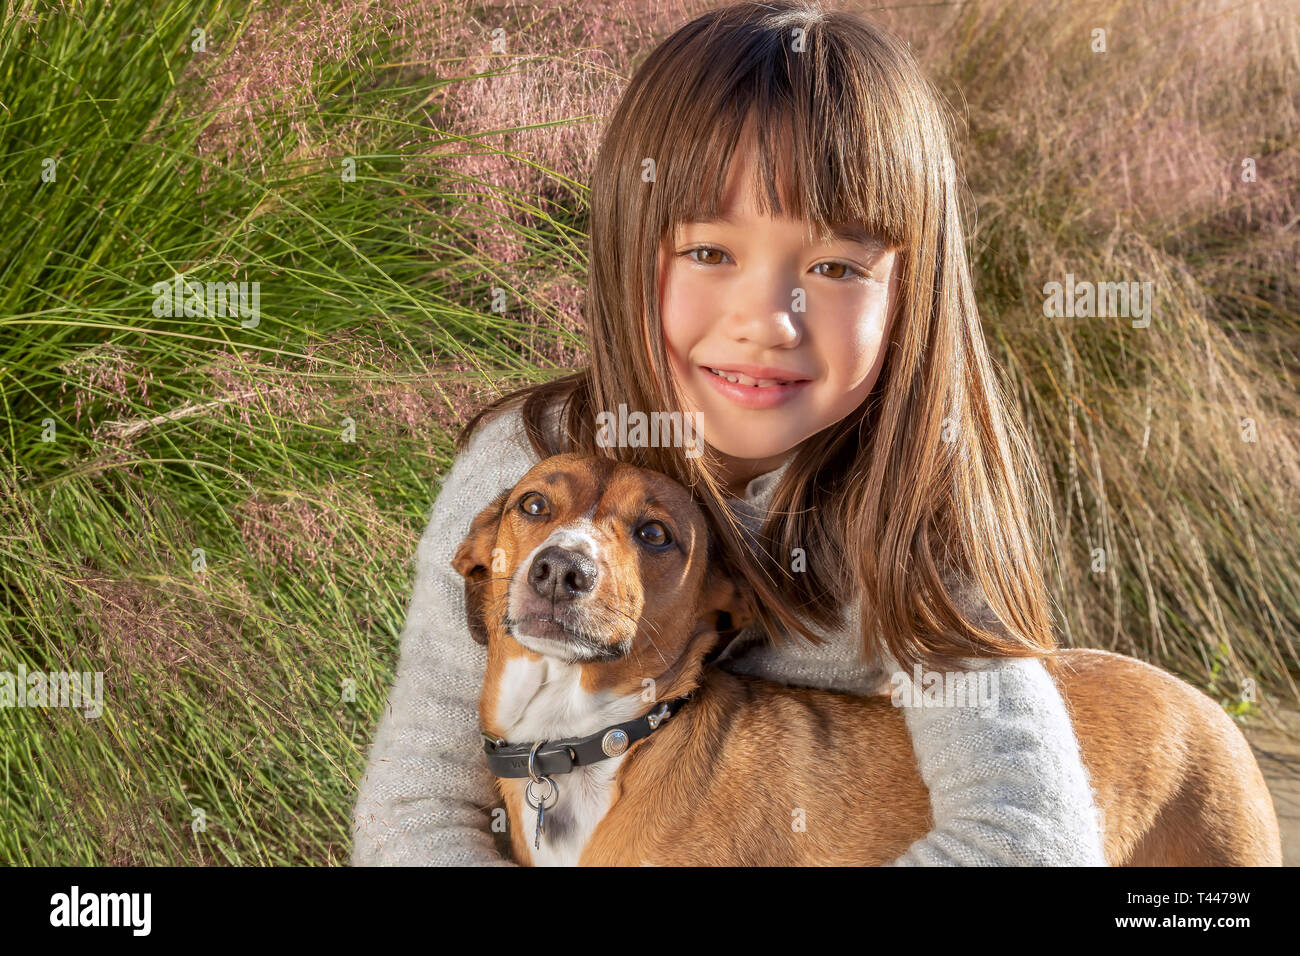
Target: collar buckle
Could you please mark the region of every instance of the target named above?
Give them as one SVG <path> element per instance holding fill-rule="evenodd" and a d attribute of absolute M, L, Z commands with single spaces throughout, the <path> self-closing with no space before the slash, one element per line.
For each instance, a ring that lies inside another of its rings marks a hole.
<path fill-rule="evenodd" d="M 662 722 L 668 719 L 671 715 L 667 702 L 660 704 L 656 710 L 646 717 L 650 730 L 656 730 Z"/>

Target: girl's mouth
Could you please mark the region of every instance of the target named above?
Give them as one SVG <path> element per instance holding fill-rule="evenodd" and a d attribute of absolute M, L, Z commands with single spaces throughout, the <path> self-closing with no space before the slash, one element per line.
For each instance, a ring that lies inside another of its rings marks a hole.
<path fill-rule="evenodd" d="M 774 379 L 759 379 L 733 372 L 721 372 L 706 366 L 699 366 L 704 375 L 719 393 L 743 407 L 754 409 L 770 408 L 783 403 L 801 392 L 804 387 L 812 383 L 808 380 L 783 381 Z"/>

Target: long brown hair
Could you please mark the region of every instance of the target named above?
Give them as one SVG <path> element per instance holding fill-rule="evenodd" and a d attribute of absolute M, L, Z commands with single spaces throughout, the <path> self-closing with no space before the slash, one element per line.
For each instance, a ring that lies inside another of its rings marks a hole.
<path fill-rule="evenodd" d="M 460 450 L 482 418 L 520 404 L 531 444 L 541 458 L 568 451 L 607 456 L 663 472 L 695 491 L 719 540 L 718 558 L 746 580 L 756 597 L 757 626 L 778 637 L 783 627 L 820 641 L 796 614 L 822 629 L 843 625 L 843 606 L 860 596 L 863 651 L 883 645 L 908 669 L 917 661 L 952 666 L 960 657 L 1041 656 L 1054 646 L 1041 564 L 1042 520 L 1049 507 L 1034 458 L 996 381 L 976 308 L 964 242 L 949 116 L 904 43 L 857 15 L 780 1 L 730 5 L 697 17 L 663 41 L 635 72 L 604 134 L 591 183 L 590 272 L 584 311 L 589 337 L 589 366 L 573 375 L 497 398 L 469 421 L 456 441 Z M 685 221 L 715 214 L 742 130 L 757 129 L 758 205 L 765 213 L 802 218 L 826 237 L 835 224 L 859 222 L 898 251 L 899 290 L 884 363 L 872 392 L 854 412 L 802 442 L 774 494 L 755 555 L 724 503 L 725 492 L 708 459 L 661 447 L 603 447 L 596 442 L 597 413 L 619 409 L 650 412 L 685 409 L 664 348 L 657 284 L 659 246 Z M 562 403 L 559 435 L 544 426 L 553 404 Z M 801 548 L 807 570 L 791 569 Z"/>

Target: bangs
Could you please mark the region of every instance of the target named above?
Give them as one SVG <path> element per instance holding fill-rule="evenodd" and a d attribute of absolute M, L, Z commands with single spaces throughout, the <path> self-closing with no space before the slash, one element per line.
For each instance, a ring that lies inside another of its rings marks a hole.
<path fill-rule="evenodd" d="M 885 48 L 872 60 L 811 23 L 802 52 L 787 52 L 789 30 L 737 30 L 729 42 L 714 44 L 682 100 L 684 108 L 669 110 L 663 142 L 668 145 L 667 227 L 670 233 L 685 222 L 719 215 L 722 195 L 738 148 L 756 154 L 755 206 L 767 216 L 784 216 L 809 223 L 811 239 L 849 238 L 898 250 L 914 241 L 914 215 L 922 207 L 925 185 L 920 158 L 920 109 L 902 108 L 913 97 L 890 60 L 901 52 Z"/>

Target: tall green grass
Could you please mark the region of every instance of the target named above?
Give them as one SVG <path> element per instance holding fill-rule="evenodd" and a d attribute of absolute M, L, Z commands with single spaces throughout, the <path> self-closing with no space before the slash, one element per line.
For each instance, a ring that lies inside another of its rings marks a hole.
<path fill-rule="evenodd" d="M 545 351 L 576 343 L 557 323 L 520 322 L 524 309 L 546 316 L 551 306 L 476 255 L 460 223 L 466 206 L 501 188 L 449 171 L 447 157 L 492 150 L 439 130 L 435 99 L 457 74 L 428 65 L 396 67 L 409 53 L 380 20 L 350 38 L 347 57 L 310 64 L 311 87 L 295 102 L 275 101 L 275 90 L 245 100 L 246 116 L 208 96 L 242 31 L 276 30 L 279 14 L 222 3 L 198 20 L 190 3 L 156 1 L 60 11 L 29 3 L 5 21 L 0 39 L 3 82 L 0 330 L 1 502 L 0 669 L 104 671 L 106 712 L 98 721 L 66 709 L 0 708 L 0 860 L 25 863 L 340 862 L 350 850 L 350 810 L 365 748 L 390 684 L 414 548 L 460 413 L 487 391 L 545 376 Z M 197 281 L 260 281 L 261 323 L 246 329 L 238 317 L 155 318 L 153 285 L 178 273 Z M 524 235 L 535 268 L 571 271 L 581 259 L 574 224 L 537 209 Z M 189 50 L 194 26 L 207 29 L 207 52 Z M 505 288 L 507 312 L 492 311 L 492 289 Z M 41 181 L 43 158 L 56 158 L 54 182 Z M 531 197 L 504 195 L 517 211 L 530 211 Z M 343 180 L 343 159 L 355 159 L 355 182 Z M 287 17 L 278 29 L 306 31 Z"/>
<path fill-rule="evenodd" d="M 585 278 L 585 178 L 603 116 L 637 57 L 699 4 L 573 10 L 550 4 L 178 3 L 42 4 L 20 0 L 0 26 L 0 669 L 104 671 L 105 715 L 94 721 L 66 709 L 0 708 L 0 861 L 24 863 L 337 863 L 347 858 L 356 781 L 392 677 L 416 543 L 459 421 L 490 394 L 571 369 L 582 352 L 575 291 Z M 1256 681 L 1259 714 L 1295 700 L 1297 606 L 1296 427 L 1296 21 L 1284 6 L 1061 4 L 1033 14 L 1013 4 L 986 2 L 877 12 L 904 35 L 968 119 L 964 163 L 979 215 L 971 240 L 989 339 L 1057 482 L 1056 597 L 1065 641 L 1133 652 L 1178 672 L 1242 712 L 1242 681 Z M 1083 279 L 1155 279 L 1161 295 L 1152 328 L 1042 317 L 1040 288 L 1068 271 Z M 154 317 L 152 286 L 179 273 L 197 281 L 259 281 L 262 313 L 255 329 L 227 316 Z M 1088 53 L 1088 30 L 1101 17 L 1111 28 L 1110 60 Z M 1258 159 L 1258 190 L 1232 178 L 1241 155 Z M 1258 422 L 1258 442 L 1240 440 L 1244 417 Z M 208 49 L 190 49 L 200 26 Z M 1107 570 L 1090 570 L 1098 546 Z"/>

